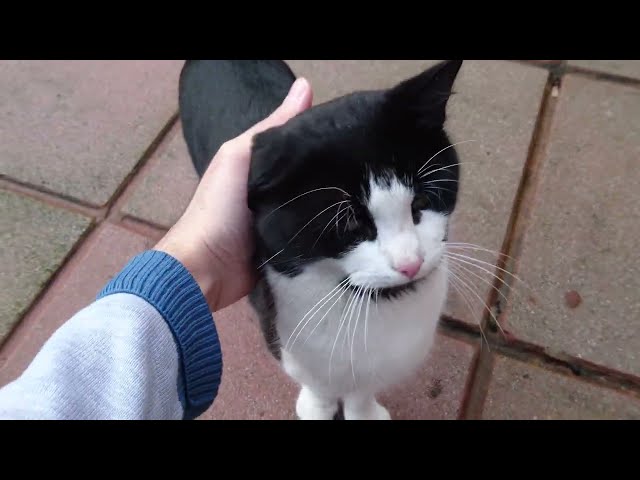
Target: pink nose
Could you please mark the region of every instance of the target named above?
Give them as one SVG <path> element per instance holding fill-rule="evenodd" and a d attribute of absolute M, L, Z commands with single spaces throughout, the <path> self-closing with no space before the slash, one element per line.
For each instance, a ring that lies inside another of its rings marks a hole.
<path fill-rule="evenodd" d="M 419 271 L 422 265 L 423 261 L 422 259 L 417 259 L 419 260 L 412 261 L 408 263 L 404 263 L 394 268 L 396 270 L 411 279 L 415 277 L 415 276 Z"/>

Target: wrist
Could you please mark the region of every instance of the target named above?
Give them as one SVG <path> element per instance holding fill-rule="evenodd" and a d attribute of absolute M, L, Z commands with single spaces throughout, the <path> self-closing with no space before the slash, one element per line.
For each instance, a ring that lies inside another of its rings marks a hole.
<path fill-rule="evenodd" d="M 200 288 L 212 312 L 218 310 L 219 305 L 220 291 L 219 270 L 208 257 L 207 253 L 202 253 L 193 245 L 188 244 L 184 242 L 174 240 L 169 233 L 155 245 L 155 250 L 161 251 L 171 256 L 181 263 L 190 273 Z"/>

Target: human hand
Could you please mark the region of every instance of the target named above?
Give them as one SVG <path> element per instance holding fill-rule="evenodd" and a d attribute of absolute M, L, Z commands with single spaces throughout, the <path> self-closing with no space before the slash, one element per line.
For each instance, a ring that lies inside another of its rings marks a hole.
<path fill-rule="evenodd" d="M 255 272 L 252 265 L 253 243 L 251 232 L 251 213 L 247 205 L 247 185 L 251 154 L 252 139 L 254 135 L 269 128 L 280 125 L 310 107 L 312 100 L 311 87 L 305 79 L 298 79 L 293 85 L 287 97 L 275 112 L 239 136 L 225 143 L 216 154 L 202 178 L 190 203 L 182 216 L 154 248 L 172 256 L 182 263 L 192 274 L 202 290 L 212 311 L 217 311 L 237 301 L 248 294 L 255 282 Z"/>

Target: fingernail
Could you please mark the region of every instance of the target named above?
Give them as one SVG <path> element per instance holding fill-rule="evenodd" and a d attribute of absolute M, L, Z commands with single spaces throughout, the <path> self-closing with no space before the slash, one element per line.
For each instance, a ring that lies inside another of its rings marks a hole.
<path fill-rule="evenodd" d="M 298 78 L 294 83 L 291 88 L 288 97 L 291 99 L 297 100 L 304 96 L 306 89 L 306 80 L 303 78 Z"/>

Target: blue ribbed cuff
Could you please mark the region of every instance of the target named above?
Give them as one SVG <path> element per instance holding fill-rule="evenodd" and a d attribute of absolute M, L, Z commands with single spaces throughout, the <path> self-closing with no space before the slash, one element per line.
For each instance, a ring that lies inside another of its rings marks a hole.
<path fill-rule="evenodd" d="M 181 367 L 180 377 L 182 381 L 183 390 L 180 395 L 184 410 L 184 419 L 192 419 L 198 417 L 212 404 L 217 394 L 221 379 L 223 362 L 219 339 L 211 312 L 200 288 L 188 270 L 178 261 L 164 252 L 149 250 L 135 257 L 111 280 L 99 294 L 98 298 L 117 293 L 127 293 L 139 296 L 153 306 L 162 316 L 169 326 L 177 345 Z"/>

